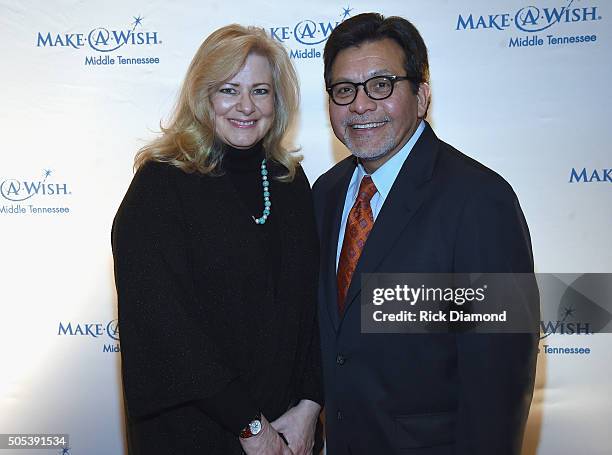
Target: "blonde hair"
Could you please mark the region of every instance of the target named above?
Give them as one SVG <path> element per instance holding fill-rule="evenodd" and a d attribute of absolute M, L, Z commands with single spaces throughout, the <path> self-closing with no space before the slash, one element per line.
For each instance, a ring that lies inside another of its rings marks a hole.
<path fill-rule="evenodd" d="M 266 157 L 279 163 L 287 169 L 287 173 L 281 176 L 280 180 L 292 181 L 301 158 L 281 143 L 297 113 L 299 102 L 299 88 L 297 75 L 284 47 L 266 35 L 264 29 L 233 24 L 217 29 L 201 44 L 190 65 L 171 119 L 167 127 L 160 126 L 162 135 L 141 149 L 136 155 L 134 166 L 136 170 L 149 161 L 167 162 L 187 172 L 214 173 L 218 171 L 222 156 L 222 144 L 215 135 L 215 118 L 211 97 L 222 84 L 238 73 L 250 53 L 257 53 L 267 58 L 271 66 L 274 92 L 274 120 L 263 141 Z"/>

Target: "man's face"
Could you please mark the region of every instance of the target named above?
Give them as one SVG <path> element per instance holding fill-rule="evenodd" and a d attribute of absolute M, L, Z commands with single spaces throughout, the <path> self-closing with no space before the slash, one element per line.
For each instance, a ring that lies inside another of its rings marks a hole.
<path fill-rule="evenodd" d="M 373 100 L 366 95 L 361 85 L 353 102 L 344 106 L 336 105 L 330 98 L 329 109 L 331 124 L 335 134 L 355 156 L 364 160 L 364 165 L 369 172 L 373 172 L 402 148 L 412 135 L 418 126 L 420 119 L 425 116 L 429 99 L 429 88 L 427 84 L 421 84 L 417 95 L 413 94 L 410 81 L 397 81 L 391 96 L 383 100 Z M 334 61 L 331 71 L 331 84 L 344 81 L 359 83 L 375 76 L 384 75 L 406 76 L 404 66 L 404 52 L 396 42 L 390 39 L 377 40 L 341 50 Z"/>

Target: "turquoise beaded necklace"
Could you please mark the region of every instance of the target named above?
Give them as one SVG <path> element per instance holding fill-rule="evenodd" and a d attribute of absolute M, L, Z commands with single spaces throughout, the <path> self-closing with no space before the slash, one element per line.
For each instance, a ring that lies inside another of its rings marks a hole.
<path fill-rule="evenodd" d="M 261 217 L 257 218 L 253 216 L 252 217 L 255 223 L 261 225 L 265 224 L 267 219 L 270 216 L 271 208 L 270 191 L 268 177 L 267 178 L 268 173 L 266 165 L 266 160 L 265 157 L 262 161 L 260 170 L 262 179 L 263 194 L 264 204 L 264 209 Z"/>

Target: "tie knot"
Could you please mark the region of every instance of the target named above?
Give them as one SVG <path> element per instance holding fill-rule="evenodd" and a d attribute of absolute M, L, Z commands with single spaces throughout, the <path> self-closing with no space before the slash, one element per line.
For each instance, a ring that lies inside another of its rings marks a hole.
<path fill-rule="evenodd" d="M 369 203 L 371 199 L 377 191 L 377 189 L 373 181 L 370 176 L 364 176 L 361 181 L 357 198 L 358 201 L 362 202 Z"/>

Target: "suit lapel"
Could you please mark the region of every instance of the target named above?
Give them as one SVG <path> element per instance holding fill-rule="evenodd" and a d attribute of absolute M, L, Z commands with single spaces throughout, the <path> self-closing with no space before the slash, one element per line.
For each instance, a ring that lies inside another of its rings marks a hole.
<path fill-rule="evenodd" d="M 425 129 L 404 163 L 377 217 L 357 265 L 347 295 L 345 314 L 347 313 L 361 291 L 361 273 L 374 273 L 378 268 L 427 196 L 431 189 L 428 183 L 432 176 L 437 157 L 438 145 L 438 140 L 428 123 Z"/>
<path fill-rule="evenodd" d="M 351 157 L 345 160 L 343 165 L 339 171 L 339 178 L 329 190 L 326 200 L 330 202 L 326 205 L 323 226 L 329 228 L 329 231 L 323 233 L 322 246 L 321 250 L 325 255 L 323 258 L 324 270 L 322 270 L 323 288 L 325 295 L 325 300 L 328 313 L 334 327 L 337 331 L 340 322 L 337 307 L 337 293 L 336 260 L 337 249 L 341 219 L 349 183 L 356 166 L 356 161 Z"/>

